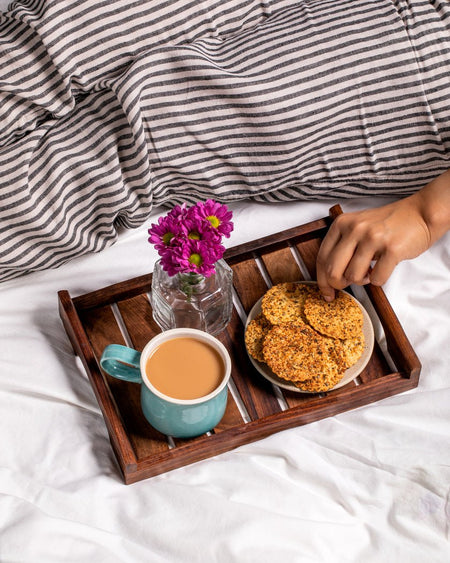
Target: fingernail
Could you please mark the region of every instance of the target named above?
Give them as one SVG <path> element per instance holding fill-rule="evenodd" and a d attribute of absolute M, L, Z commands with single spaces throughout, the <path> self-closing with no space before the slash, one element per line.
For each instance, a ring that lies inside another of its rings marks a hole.
<path fill-rule="evenodd" d="M 333 296 L 329 295 L 323 295 L 323 299 L 327 302 L 329 302 L 333 301 Z"/>

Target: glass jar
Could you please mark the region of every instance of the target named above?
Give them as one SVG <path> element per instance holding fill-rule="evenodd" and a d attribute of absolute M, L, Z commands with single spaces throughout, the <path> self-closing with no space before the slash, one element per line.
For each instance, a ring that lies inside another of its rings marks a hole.
<path fill-rule="evenodd" d="M 180 273 L 170 276 L 161 266 L 160 259 L 155 264 L 152 279 L 151 301 L 153 312 L 153 318 L 162 330 L 183 327 L 196 328 L 215 335 L 223 331 L 231 319 L 233 305 L 232 298 L 232 270 L 224 260 L 219 260 L 215 265 L 215 273 L 208 277 L 194 273 Z"/>

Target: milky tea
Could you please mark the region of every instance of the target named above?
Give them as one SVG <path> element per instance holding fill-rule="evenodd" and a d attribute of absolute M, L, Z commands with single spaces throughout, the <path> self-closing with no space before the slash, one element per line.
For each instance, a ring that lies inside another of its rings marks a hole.
<path fill-rule="evenodd" d="M 145 368 L 146 375 L 151 384 L 159 391 L 165 395 L 175 399 L 190 400 L 206 396 L 217 388 L 223 380 L 225 373 L 225 365 L 219 353 L 207 343 L 190 337 L 180 337 L 167 340 L 157 347 L 147 360 Z"/>

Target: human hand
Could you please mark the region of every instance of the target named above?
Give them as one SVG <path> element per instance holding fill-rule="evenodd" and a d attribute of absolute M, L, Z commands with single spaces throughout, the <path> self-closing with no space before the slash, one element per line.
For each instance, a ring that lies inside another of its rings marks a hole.
<path fill-rule="evenodd" d="M 450 229 L 450 171 L 449 169 L 419 191 L 410 196 L 387 205 L 377 208 L 339 215 L 332 224 L 320 247 L 317 259 L 317 282 L 324 298 L 329 301 L 334 299 L 336 289 L 342 289 L 350 284 L 363 285 L 370 282 L 375 285 L 382 285 L 387 280 L 398 263 L 403 260 L 415 258 L 426 250 Z"/>
<path fill-rule="evenodd" d="M 375 285 L 382 285 L 387 280 L 398 263 L 403 260 L 416 257 L 432 245 L 432 235 L 422 212 L 422 207 L 418 198 L 411 196 L 390 204 L 377 208 L 339 215 L 332 224 L 320 247 L 317 259 L 317 281 L 322 294 L 326 300 L 334 299 L 336 289 L 342 289 L 351 284 L 363 285 L 370 282 Z"/>

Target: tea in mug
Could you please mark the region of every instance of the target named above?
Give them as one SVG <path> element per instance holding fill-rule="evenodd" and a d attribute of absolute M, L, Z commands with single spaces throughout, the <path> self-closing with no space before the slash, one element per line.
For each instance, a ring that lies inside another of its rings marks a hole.
<path fill-rule="evenodd" d="M 168 340 L 162 343 L 147 359 L 145 371 L 148 379 L 155 388 L 165 395 L 175 399 L 190 400 L 203 397 L 214 391 L 222 382 L 225 372 L 224 363 L 218 351 L 207 343 L 194 338 L 180 337 Z"/>

